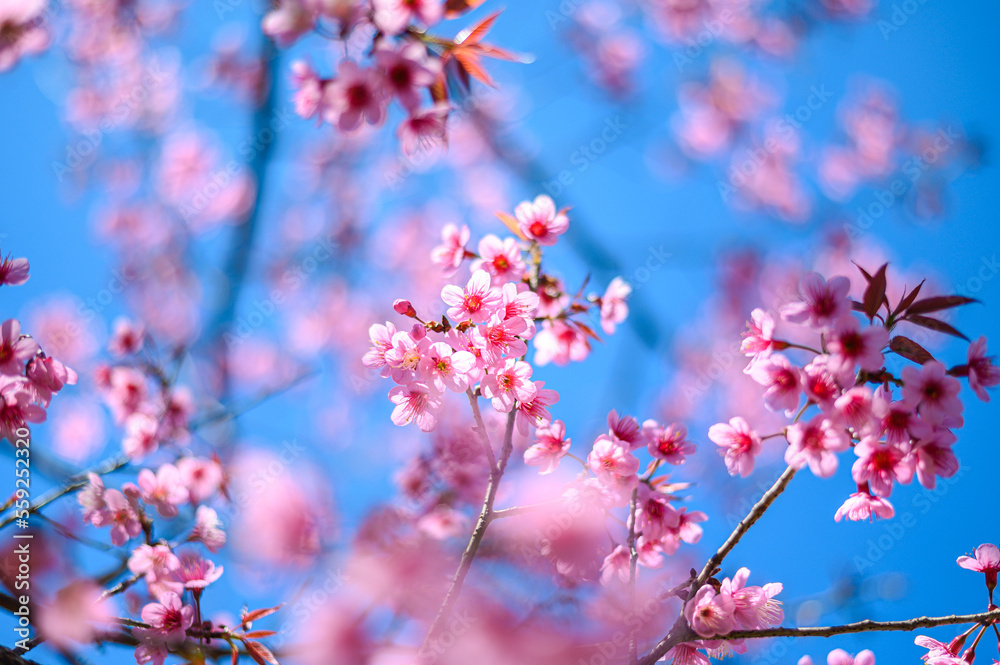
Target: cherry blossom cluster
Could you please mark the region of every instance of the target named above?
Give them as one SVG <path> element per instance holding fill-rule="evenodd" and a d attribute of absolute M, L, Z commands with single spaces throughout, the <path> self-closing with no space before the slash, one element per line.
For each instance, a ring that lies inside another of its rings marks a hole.
<path fill-rule="evenodd" d="M 397 300 L 393 307 L 398 314 L 417 320 L 410 330 L 398 330 L 393 323 L 375 324 L 369 329 L 371 347 L 362 362 L 398 384 L 388 395 L 395 406 L 391 421 L 400 426 L 414 422 L 424 432 L 435 428 L 445 393 L 472 391 L 489 399 L 496 412 L 509 413 L 516 409 L 518 432 L 527 434 L 529 426 L 542 427 L 551 421 L 549 406 L 558 401 L 558 393 L 531 379 L 533 368 L 525 359 L 528 341 L 534 339 L 536 365 L 584 360 L 590 349 L 587 337 L 597 338 L 594 332 L 574 316 L 599 307 L 604 329 L 610 331 L 628 315 L 624 300 L 630 290 L 619 280 L 612 283 L 604 297 L 593 296 L 583 302 L 564 293 L 558 279 L 539 272 L 542 246 L 551 246 L 570 226 L 565 210 L 557 210 L 551 198 L 543 195 L 517 206 L 514 217 L 501 217 L 518 238 L 487 235 L 479 242 L 478 253 L 468 250 L 469 228 L 449 226 L 443 230 L 443 244 L 435 248 L 431 257 L 447 276 L 454 275 L 468 258 L 471 276 L 465 285 L 445 285 L 440 295 L 448 310 L 440 322 L 422 320 L 408 300 Z"/>
<path fill-rule="evenodd" d="M 48 47 L 51 38 L 49 30 L 45 23 L 48 0 L 14 0 L 0 5 L 0 73 L 10 69 L 24 56 L 40 53 Z"/>
<path fill-rule="evenodd" d="M 781 583 L 767 583 L 763 587 L 745 585 L 751 571 L 744 567 L 739 569 L 732 579 L 727 577 L 720 583 L 703 585 L 685 605 L 684 616 L 692 630 L 702 638 L 724 635 L 735 630 L 753 630 L 766 628 L 780 624 L 784 617 L 780 601 L 773 599 L 782 589 Z M 672 650 L 673 662 L 708 665 L 710 657 L 720 658 L 733 653 L 745 653 L 747 649 L 743 639 L 727 640 L 703 639 L 679 645 Z"/>
<path fill-rule="evenodd" d="M 195 408 L 192 392 L 184 386 L 175 386 L 154 366 L 140 356 L 146 344 L 146 330 L 144 325 L 121 317 L 115 321 L 108 349 L 111 355 L 121 359 L 118 364 L 100 366 L 95 375 L 96 384 L 116 423 L 124 428 L 125 432 L 122 442 L 123 452 L 132 460 L 139 461 L 155 452 L 163 442 L 184 443 L 190 436 L 188 428 Z"/>
<path fill-rule="evenodd" d="M 446 121 L 452 106 L 448 100 L 447 65 L 467 88 L 471 77 L 491 86 L 492 81 L 480 63 L 481 56 L 517 61 L 516 56 L 481 41 L 500 14 L 495 13 L 451 40 L 431 36 L 425 31 L 445 18 L 455 18 L 481 2 L 444 2 L 440 0 L 359 0 L 333 3 L 308 0 L 284 0 L 262 20 L 263 31 L 282 44 L 290 44 L 312 29 L 326 35 L 323 24 L 333 23 L 340 38 L 349 44 L 365 43 L 371 62 L 367 64 L 348 58 L 339 61 L 335 76 L 323 78 L 304 60 L 292 64 L 295 111 L 303 118 L 318 118 L 345 132 L 354 132 L 364 125 L 380 126 L 386 118 L 389 104 L 395 99 L 408 116 L 397 128 L 404 153 L 446 143 Z"/>
<path fill-rule="evenodd" d="M 710 428 L 708 437 L 719 446 L 730 475 L 750 475 L 765 438 L 783 437 L 787 442 L 784 459 L 793 468 L 809 467 L 817 477 L 831 477 L 839 465 L 839 454 L 852 448 L 856 458 L 851 471 L 857 488 L 834 517 L 858 520 L 893 516 L 893 508 L 888 499 L 895 483 L 909 483 L 915 475 L 922 486 L 933 489 L 937 478 L 954 476 L 959 466 L 951 446 L 958 440 L 953 430 L 963 425 L 959 377 L 966 377 L 974 393 L 985 402 L 990 399 L 985 389 L 1000 384 L 1000 371 L 986 354 L 986 340 L 982 337 L 969 345 L 966 363 L 948 368 L 912 339 L 895 333 L 896 325 L 906 323 L 964 338 L 953 326 L 928 315 L 974 301 L 963 296 L 935 296 L 917 300 L 921 285 L 904 295 L 895 306 L 890 305 L 886 292 L 885 265 L 873 275 L 861 270 L 868 284 L 862 303 L 849 299 L 850 281 L 841 275 L 828 280 L 813 272 L 801 278 L 799 300 L 784 306 L 779 313 L 789 339 L 776 338 L 777 319 L 770 311 L 755 309 L 742 343 L 742 350 L 751 359 L 744 372 L 762 387 L 765 407 L 795 419 L 779 433 L 763 437 L 739 416 Z M 898 377 L 886 368 L 885 352 L 892 352 L 918 365 L 904 367 Z M 796 363 L 784 352 L 808 354 L 808 362 Z"/>
<path fill-rule="evenodd" d="M 968 665 L 974 662 L 977 648 L 981 639 L 991 626 L 991 621 L 976 623 L 946 644 L 927 636 L 917 636 L 914 641 L 919 646 L 929 650 L 922 657 L 926 665 Z M 985 543 L 976 548 L 973 556 L 962 556 L 957 559 L 957 564 L 963 568 L 984 574 L 989 599 L 988 604 L 988 612 L 1000 609 L 993 601 L 993 592 L 996 586 L 998 572 L 1000 572 L 1000 549 L 992 543 Z M 966 640 L 979 628 L 978 633 L 969 647 L 965 648 Z M 998 636 L 998 651 L 1000 651 L 1000 636 Z"/>
<path fill-rule="evenodd" d="M 17 437 L 16 432 L 31 423 L 45 422 L 52 397 L 68 385 L 76 384 L 78 377 L 76 372 L 58 360 L 45 354 L 36 340 L 21 331 L 21 323 L 16 319 L 9 319 L 0 324 L 0 437 L 12 441 Z M 29 279 L 29 265 L 26 259 L 8 259 L 0 259 L 0 285 L 21 285 Z"/>

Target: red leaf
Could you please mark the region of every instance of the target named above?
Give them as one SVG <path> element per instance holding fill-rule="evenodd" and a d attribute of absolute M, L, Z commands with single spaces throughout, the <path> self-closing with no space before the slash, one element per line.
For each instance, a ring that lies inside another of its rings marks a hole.
<path fill-rule="evenodd" d="M 916 342 L 904 336 L 896 336 L 891 339 L 889 346 L 891 350 L 901 356 L 919 364 L 923 364 L 934 359 L 932 355 Z"/>
<path fill-rule="evenodd" d="M 456 36 L 455 41 L 456 45 L 463 44 L 469 45 L 476 44 L 484 38 L 498 18 L 503 10 L 498 10 L 484 19 L 478 24 L 469 28 L 464 29 Z"/>
<path fill-rule="evenodd" d="M 277 631 L 265 630 L 254 630 L 256 631 L 247 632 L 243 637 L 254 639 L 259 639 L 269 637 L 277 634 Z"/>
<path fill-rule="evenodd" d="M 280 665 L 278 661 L 269 649 L 260 642 L 247 641 L 245 642 L 249 655 L 260 665 Z"/>
<path fill-rule="evenodd" d="M 900 302 L 893 313 L 895 315 L 899 314 L 912 304 L 916 297 L 919 293 L 925 281 L 923 279 L 908 295 L 904 295 Z"/>
<path fill-rule="evenodd" d="M 470 49 L 455 48 L 452 52 L 454 58 L 465 72 L 482 83 L 491 87 L 496 87 L 486 70 L 480 64 L 478 54 Z"/>
<path fill-rule="evenodd" d="M 445 4 L 445 18 L 450 19 L 456 18 L 471 10 L 476 8 L 485 2 L 485 0 L 447 0 Z"/>
<path fill-rule="evenodd" d="M 495 214 L 504 224 L 509 230 L 523 240 L 527 241 L 527 238 L 522 233 L 519 228 L 519 223 L 516 218 L 504 212 L 497 211 Z"/>
<path fill-rule="evenodd" d="M 239 657 L 240 657 L 240 653 L 238 649 L 235 644 L 236 643 L 231 643 L 232 654 L 231 657 L 231 665 L 238 665 Z"/>
<path fill-rule="evenodd" d="M 883 264 L 869 282 L 863 297 L 864 312 L 870 321 L 874 318 L 882 304 L 885 297 L 886 283 L 886 270 L 888 264 Z"/>
<path fill-rule="evenodd" d="M 923 314 L 951 308 L 979 301 L 975 299 L 956 295 L 949 296 L 940 296 L 923 299 L 914 303 L 907 308 L 907 315 L 914 314 Z"/>
<path fill-rule="evenodd" d="M 859 270 L 864 276 L 868 284 L 870 284 L 872 280 L 872 276 L 863 268 L 855 262 L 852 261 Z"/>
<path fill-rule="evenodd" d="M 270 608 L 264 608 L 245 613 L 242 619 L 242 624 L 245 626 L 257 620 L 275 613 L 284 605 L 283 604 Z"/>
<path fill-rule="evenodd" d="M 905 319 L 911 323 L 932 330 L 952 335 L 970 342 L 969 338 L 948 324 L 932 318 L 921 316 L 909 316 Z"/>
<path fill-rule="evenodd" d="M 584 333 L 584 335 L 593 339 L 600 342 L 601 338 L 588 326 L 580 322 L 570 322 L 574 325 Z"/>

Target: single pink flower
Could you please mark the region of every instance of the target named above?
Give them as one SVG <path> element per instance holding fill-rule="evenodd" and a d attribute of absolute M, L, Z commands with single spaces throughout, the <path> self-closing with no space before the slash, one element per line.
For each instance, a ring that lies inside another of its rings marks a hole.
<path fill-rule="evenodd" d="M 542 324 L 542 328 L 537 334 L 534 339 L 535 354 L 534 361 L 539 366 L 553 362 L 557 365 L 565 365 L 572 361 L 580 362 L 586 359 L 590 351 L 590 345 L 585 334 L 575 327 L 571 326 L 560 320 L 553 321 L 545 320 Z"/>
<path fill-rule="evenodd" d="M 486 270 L 498 283 L 509 282 L 518 282 L 524 274 L 526 267 L 516 240 L 509 237 L 502 240 L 495 235 L 491 234 L 482 238 L 478 245 L 478 251 L 480 258 L 475 260 L 470 267 L 473 271 L 481 269 Z"/>
<path fill-rule="evenodd" d="M 660 540 L 670 532 L 679 528 L 681 521 L 680 513 L 670 504 L 667 495 L 650 489 L 644 483 L 640 488 L 636 508 L 636 530 L 646 538 L 652 541 Z"/>
<path fill-rule="evenodd" d="M 724 457 L 728 472 L 733 476 L 738 475 L 745 477 L 752 473 L 756 456 L 760 454 L 762 445 L 760 438 L 744 418 L 733 417 L 728 424 L 721 423 L 709 427 L 708 438 L 720 447 L 719 451 Z"/>
<path fill-rule="evenodd" d="M 533 370 L 529 363 L 512 358 L 508 358 L 500 365 L 495 367 L 492 372 L 483 378 L 480 383 L 480 389 L 484 397 L 491 399 L 495 410 L 502 413 L 509 413 L 514 406 L 514 401 L 526 402 L 534 399 L 537 389 L 534 383 L 530 380 Z"/>
<path fill-rule="evenodd" d="M 962 556 L 957 559 L 958 565 L 966 569 L 984 573 L 986 577 L 986 584 L 991 593 L 991 603 L 992 601 L 992 591 L 995 587 L 997 582 L 997 575 L 1000 570 L 1000 549 L 991 543 L 986 543 L 977 547 L 974 553 L 974 557 Z"/>
<path fill-rule="evenodd" d="M 431 27 L 441 20 L 444 14 L 444 6 L 441 0 L 372 0 L 375 24 L 382 30 L 390 35 L 397 35 L 403 32 L 411 22 L 417 21 L 427 27 Z"/>
<path fill-rule="evenodd" d="M 830 367 L 830 356 L 824 355 L 818 355 L 809 362 L 801 371 L 801 382 L 807 397 L 817 404 L 825 412 L 833 412 L 835 401 L 841 394 L 842 390 L 834 373 Z"/>
<path fill-rule="evenodd" d="M 599 435 L 595 441 L 587 460 L 588 466 L 600 477 L 610 475 L 631 476 L 637 473 L 640 465 L 639 461 L 622 442 L 605 435 Z"/>
<path fill-rule="evenodd" d="M 424 378 L 419 374 L 420 364 L 430 345 L 429 340 L 424 336 L 419 338 L 407 331 L 399 331 L 392 336 L 392 348 L 385 352 L 384 358 L 391 371 L 392 380 L 398 384 L 403 385 Z M 425 335 L 425 329 L 419 325 L 414 326 L 414 331 L 419 335 Z"/>
<path fill-rule="evenodd" d="M 787 415 L 793 414 L 800 401 L 802 389 L 799 370 L 792 365 L 786 357 L 780 354 L 775 354 L 754 364 L 749 372 L 750 377 L 759 384 L 766 387 L 763 395 L 765 406 L 772 411 L 785 411 Z"/>
<path fill-rule="evenodd" d="M 808 464 L 813 473 L 817 476 L 823 478 L 831 476 L 837 470 L 838 460 L 836 453 L 847 449 L 850 444 L 850 439 L 845 431 L 824 415 L 818 414 L 808 421 L 794 423 L 787 428 L 786 433 L 789 445 L 785 453 L 785 460 L 790 466 L 800 469 Z"/>
<path fill-rule="evenodd" d="M 453 285 L 448 285 L 443 288 L 441 296 L 444 302 L 450 306 L 446 313 L 450 318 L 456 321 L 472 320 L 473 323 L 485 323 L 493 312 L 497 310 L 502 304 L 502 295 L 500 289 L 492 288 L 490 274 L 483 270 L 477 270 L 472 275 L 465 288 Z"/>
<path fill-rule="evenodd" d="M 129 416 L 125 422 L 126 434 L 122 442 L 123 452 L 135 461 L 139 461 L 158 449 L 160 438 L 160 427 L 157 419 L 146 413 L 137 412 Z"/>
<path fill-rule="evenodd" d="M 34 393 L 31 383 L 25 378 L 0 375 L 0 437 L 12 442 L 17 438 L 17 432 L 21 429 L 27 427 L 27 423 L 40 423 L 46 420 L 47 415 L 43 407 L 33 403 L 34 399 Z"/>
<path fill-rule="evenodd" d="M 202 505 L 196 509 L 196 523 L 188 540 L 203 543 L 210 552 L 216 553 L 225 545 L 227 538 L 221 522 L 215 510 L 207 506 Z"/>
<path fill-rule="evenodd" d="M 937 475 L 947 478 L 952 476 L 959 470 L 959 463 L 951 447 L 957 440 L 957 435 L 945 428 L 934 428 L 930 433 L 918 440 L 912 448 L 912 452 L 916 458 L 916 471 L 918 479 L 921 485 L 929 489 L 935 489 Z"/>
<path fill-rule="evenodd" d="M 440 409 L 442 404 L 441 394 L 434 390 L 424 383 L 413 382 L 404 386 L 398 386 L 391 389 L 389 393 L 390 401 L 396 405 L 391 416 L 392 422 L 398 426 L 404 426 L 415 421 L 417 425 L 423 432 L 432 431 L 437 423 L 437 413 Z"/>
<path fill-rule="evenodd" d="M 767 312 L 759 307 L 751 311 L 751 321 L 747 322 L 747 330 L 742 335 L 741 352 L 745 355 L 756 359 L 765 358 L 774 350 L 774 341 L 773 337 L 775 326 L 774 318 Z"/>
<path fill-rule="evenodd" d="M 324 95 L 324 88 L 325 84 L 307 62 L 300 60 L 296 60 L 291 65 L 291 83 L 294 90 L 293 100 L 296 114 L 302 118 L 308 119 L 321 114 Z"/>
<path fill-rule="evenodd" d="M 622 545 L 618 545 L 604 560 L 601 566 L 601 576 L 600 580 L 602 585 L 608 586 L 617 578 L 619 582 L 623 584 L 628 582 L 630 578 L 630 555 L 628 549 Z"/>
<path fill-rule="evenodd" d="M 389 376 L 391 369 L 388 365 L 385 354 L 393 348 L 392 339 L 397 332 L 395 325 L 387 321 L 385 325 L 373 324 L 369 329 L 371 347 L 364 355 L 362 361 L 365 367 L 376 369 L 381 367 L 381 375 L 384 379 Z"/>
<path fill-rule="evenodd" d="M 26 363 L 40 350 L 37 342 L 29 336 L 21 337 L 21 327 L 19 321 L 15 319 L 9 319 L 0 324 L 0 374 L 12 376 L 24 376 Z"/>
<path fill-rule="evenodd" d="M 875 665 L 875 657 L 872 651 L 866 650 L 859 652 L 856 656 L 852 656 L 842 649 L 835 649 L 828 654 L 827 665 Z"/>
<path fill-rule="evenodd" d="M 432 64 L 438 60 L 428 60 L 426 48 L 419 42 L 409 41 L 394 47 L 383 45 L 375 49 L 375 60 L 382 73 L 381 79 L 387 93 L 396 97 L 404 108 L 413 113 L 419 108 L 421 91 L 432 85 L 437 77 L 436 67 Z"/>
<path fill-rule="evenodd" d="M 429 152 L 436 148 L 447 145 L 447 118 L 453 108 L 446 102 L 440 102 L 428 108 L 415 110 L 400 123 L 397 130 L 397 136 L 400 142 L 402 151 L 405 155 L 412 155 Z"/>
<path fill-rule="evenodd" d="M 853 450 L 858 457 L 852 468 L 852 478 L 860 485 L 868 482 L 874 495 L 888 497 L 891 493 L 894 479 L 904 484 L 911 482 L 915 469 L 916 459 L 900 446 L 884 443 L 867 436 Z"/>
<path fill-rule="evenodd" d="M 521 357 L 527 352 L 527 345 L 521 337 L 527 330 L 527 325 L 524 319 L 520 317 L 501 319 L 502 311 L 498 310 L 491 317 L 483 327 L 476 327 L 472 332 L 473 341 L 482 351 L 482 356 L 488 364 L 493 365 L 498 364 L 504 356 Z"/>
<path fill-rule="evenodd" d="M 188 489 L 184 486 L 180 473 L 175 465 L 167 463 L 161 466 L 155 474 L 149 469 L 142 469 L 138 475 L 138 484 L 142 493 L 142 498 L 146 503 L 156 507 L 158 513 L 164 517 L 176 517 L 179 513 L 178 507 L 187 502 L 190 497 Z"/>
<path fill-rule="evenodd" d="M 456 273 L 466 255 L 466 245 L 469 240 L 470 232 L 468 227 L 464 225 L 460 229 L 452 224 L 447 224 L 442 230 L 442 244 L 432 248 L 431 259 L 433 263 L 441 268 L 444 275 L 448 277 Z"/>
<path fill-rule="evenodd" d="M 624 415 L 619 416 L 616 410 L 612 409 L 608 414 L 607 419 L 607 423 L 610 435 L 629 444 L 632 449 L 640 446 L 645 442 L 643 430 L 634 416 Z"/>
<path fill-rule="evenodd" d="M 669 555 L 675 554 L 679 548 L 680 543 L 694 544 L 701 540 L 703 530 L 698 523 L 706 521 L 708 517 L 704 512 L 698 511 L 687 512 L 687 508 L 682 506 L 676 509 L 678 523 L 676 528 L 668 528 L 667 532 L 661 539 L 661 545 L 664 551 Z"/>
<path fill-rule="evenodd" d="M 912 439 L 919 439 L 928 436 L 932 433 L 932 426 L 920 419 L 915 410 L 916 404 L 906 399 L 893 402 L 891 392 L 880 386 L 874 393 L 872 404 L 873 421 L 869 428 L 868 435 L 880 438 L 884 436 L 887 443 L 894 444 L 909 444 Z"/>
<path fill-rule="evenodd" d="M 517 407 L 516 425 L 519 433 L 526 436 L 530 427 L 541 427 L 547 425 L 551 419 L 551 414 L 547 407 L 560 401 L 558 391 L 544 388 L 545 382 L 538 380 L 535 384 L 535 395 L 527 400 L 519 401 Z"/>
<path fill-rule="evenodd" d="M 535 443 L 524 452 L 524 461 L 526 465 L 542 467 L 539 472 L 541 476 L 554 472 L 561 458 L 570 450 L 571 440 L 565 436 L 565 424 L 558 419 L 546 427 L 537 429 L 535 433 Z"/>
<path fill-rule="evenodd" d="M 119 317 L 114 323 L 112 337 L 108 345 L 109 352 L 116 357 L 122 357 L 138 353 L 144 345 L 146 333 L 145 326 L 141 323 L 131 321 L 123 317 Z"/>
<path fill-rule="evenodd" d="M 803 276 L 799 284 L 800 302 L 785 305 L 781 310 L 782 318 L 792 323 L 807 324 L 814 328 L 820 328 L 831 325 L 839 319 L 850 314 L 851 306 L 848 296 L 850 289 L 850 280 L 842 276 L 833 277 L 828 283 L 819 273 L 812 272 Z"/>
<path fill-rule="evenodd" d="M 463 392 L 469 387 L 468 373 L 474 368 L 476 360 L 472 354 L 466 351 L 454 351 L 448 343 L 438 342 L 430 345 L 424 353 L 418 365 L 423 378 L 430 381 L 438 392 L 443 392 L 446 388 L 455 392 Z"/>
<path fill-rule="evenodd" d="M 174 580 L 182 584 L 185 589 L 192 590 L 199 592 L 212 583 L 220 578 L 223 573 L 223 566 L 216 567 L 212 561 L 205 559 L 195 552 L 185 552 L 179 556 L 179 566 L 171 574 Z"/>
<path fill-rule="evenodd" d="M 194 608 L 183 604 L 179 595 L 172 592 L 166 592 L 160 597 L 159 602 L 150 603 L 143 607 L 141 614 L 142 620 L 150 626 L 150 630 L 164 639 L 171 643 L 176 644 L 184 641 L 186 637 L 186 630 L 192 626 L 194 618 Z"/>
<path fill-rule="evenodd" d="M 884 360 L 882 350 L 889 342 L 889 333 L 881 326 L 869 326 L 862 330 L 857 319 L 852 316 L 845 316 L 834 322 L 826 342 L 830 355 L 829 367 L 841 380 L 844 385 L 851 385 L 857 367 L 867 371 L 876 372 L 882 368 Z"/>
<path fill-rule="evenodd" d="M 177 461 L 176 465 L 184 485 L 188 490 L 191 503 L 195 505 L 203 503 L 209 500 L 217 494 L 223 486 L 225 481 L 225 475 L 222 467 L 217 460 L 191 457 L 185 457 Z"/>
<path fill-rule="evenodd" d="M 361 127 L 363 122 L 373 125 L 379 125 L 384 120 L 386 100 L 382 87 L 380 74 L 374 69 L 363 69 L 350 60 L 342 60 L 338 68 L 338 75 L 324 87 L 324 119 L 337 127 L 344 132 L 351 132 Z"/>
<path fill-rule="evenodd" d="M 111 543 L 116 547 L 122 547 L 128 540 L 137 536 L 143 531 L 134 502 L 126 497 L 122 492 L 114 489 L 109 489 L 103 494 L 107 507 L 107 513 L 108 521 L 101 525 L 111 524 Z"/>
<path fill-rule="evenodd" d="M 868 490 L 867 484 L 858 486 L 858 492 L 851 494 L 841 507 L 836 511 L 835 520 L 839 522 L 845 516 L 852 521 L 870 520 L 874 517 L 888 519 L 894 517 L 894 509 L 890 502 L 885 498 L 873 496 Z"/>
<path fill-rule="evenodd" d="M 514 211 L 519 224 L 518 228 L 525 237 L 542 245 L 554 245 L 560 235 L 566 232 L 569 226 L 569 221 L 564 212 L 557 211 L 553 200 L 548 196 L 543 194 L 535 198 L 533 202 L 526 201 L 519 204 Z"/>
<path fill-rule="evenodd" d="M 735 620 L 734 615 L 736 606 L 731 596 L 723 593 L 719 593 L 710 585 L 705 584 L 684 606 L 684 615 L 693 631 L 700 636 L 706 638 L 725 634 L 731 632 L 735 626 Z"/>
<path fill-rule="evenodd" d="M 960 385 L 957 379 L 947 375 L 945 366 L 940 361 L 932 360 L 922 365 L 919 369 L 911 366 L 904 367 L 902 373 L 904 398 L 912 404 L 916 404 L 921 417 L 931 423 L 949 426 L 961 426 L 963 406 L 958 396 Z"/>
<path fill-rule="evenodd" d="M 600 319 L 602 328 L 606 334 L 613 334 L 617 325 L 626 320 L 629 310 L 626 300 L 632 291 L 632 286 L 620 277 L 615 277 L 609 284 L 601 300 Z"/>
<path fill-rule="evenodd" d="M 873 396 L 871 389 L 866 386 L 857 386 L 847 391 L 835 400 L 833 410 L 843 423 L 849 426 L 857 433 L 870 430 L 874 416 L 872 408 Z"/>
<path fill-rule="evenodd" d="M 779 583 L 769 583 L 763 586 L 745 586 L 750 573 L 748 568 L 742 566 L 732 578 L 725 578 L 722 582 L 720 592 L 731 596 L 735 604 L 734 618 L 739 628 L 747 630 L 763 629 L 780 624 L 784 617 L 780 601 L 774 600 L 774 596 L 782 591 L 783 585 Z"/>
<path fill-rule="evenodd" d="M 981 336 L 969 346 L 967 353 L 968 363 L 968 378 L 969 384 L 979 399 L 988 403 L 991 399 L 985 389 L 1000 385 L 1000 368 L 993 363 L 993 357 L 986 355 L 987 341 L 985 336 Z"/>
<path fill-rule="evenodd" d="M 26 258 L 10 259 L 9 255 L 5 258 L 0 257 L 0 286 L 7 285 L 23 285 L 29 278 L 29 263 Z"/>
<path fill-rule="evenodd" d="M 655 459 L 661 459 L 672 465 L 678 465 L 684 463 L 687 457 L 695 453 L 697 448 L 695 444 L 687 440 L 687 431 L 684 426 L 674 423 L 664 426 L 651 419 L 643 423 L 643 433 L 647 441 L 647 448 L 650 455 Z"/>

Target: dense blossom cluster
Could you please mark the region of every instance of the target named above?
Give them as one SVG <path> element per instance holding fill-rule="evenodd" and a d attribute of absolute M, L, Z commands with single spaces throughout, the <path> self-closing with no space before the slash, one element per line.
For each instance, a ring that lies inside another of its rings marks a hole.
<path fill-rule="evenodd" d="M 982 337 L 970 344 L 967 363 L 948 369 L 910 338 L 892 334 L 897 323 L 906 322 L 962 336 L 944 323 L 925 315 L 972 301 L 962 296 L 918 298 L 919 286 L 892 307 L 885 295 L 885 265 L 873 276 L 863 272 L 869 283 L 863 304 L 849 299 L 849 279 L 841 275 L 828 280 L 813 272 L 801 278 L 799 301 L 783 306 L 779 315 L 795 342 L 775 337 L 776 320 L 772 312 L 754 309 L 741 348 L 751 359 L 744 372 L 763 388 L 762 399 L 769 410 L 796 418 L 778 434 L 761 437 L 741 417 L 713 426 L 708 435 L 720 448 L 730 474 L 745 476 L 752 472 L 763 439 L 782 435 L 787 442 L 785 461 L 794 468 L 808 467 L 818 477 L 829 477 L 837 470 L 841 453 L 851 448 L 856 456 L 851 473 L 858 487 L 834 516 L 854 520 L 893 516 L 894 510 L 888 499 L 895 483 L 908 484 L 915 476 L 923 487 L 934 489 L 937 477 L 952 477 L 959 468 L 952 446 L 958 440 L 953 430 L 963 425 L 959 377 L 964 375 L 980 400 L 989 401 L 985 388 L 1000 385 L 1000 371 L 986 354 L 986 340 Z M 904 367 L 898 378 L 886 369 L 884 352 L 889 350 L 920 365 Z M 794 363 L 788 352 L 809 354 L 806 362 Z"/>

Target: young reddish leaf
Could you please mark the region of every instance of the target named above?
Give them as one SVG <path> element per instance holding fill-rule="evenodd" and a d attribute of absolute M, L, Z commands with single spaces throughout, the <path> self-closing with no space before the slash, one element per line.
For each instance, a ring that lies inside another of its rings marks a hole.
<path fill-rule="evenodd" d="M 853 311 L 864 312 L 864 305 L 861 303 L 850 299 Z"/>
<path fill-rule="evenodd" d="M 256 631 L 247 632 L 243 637 L 254 639 L 259 639 L 269 637 L 277 634 L 277 631 L 265 630 L 254 630 Z"/>
<path fill-rule="evenodd" d="M 447 0 L 445 4 L 445 18 L 452 19 L 459 17 L 465 13 L 474 9 L 481 5 L 486 0 Z"/>
<path fill-rule="evenodd" d="M 904 336 L 895 336 L 890 341 L 889 347 L 893 351 L 901 356 L 919 364 L 923 364 L 934 359 L 929 352 L 916 342 Z"/>
<path fill-rule="evenodd" d="M 960 377 L 967 377 L 969 374 L 969 368 L 968 364 L 961 364 L 953 367 L 947 370 L 947 374 L 951 376 Z"/>
<path fill-rule="evenodd" d="M 952 335 L 970 342 L 969 338 L 948 324 L 932 318 L 914 315 L 916 316 L 909 316 L 905 319 L 911 323 L 932 330 Z"/>
<path fill-rule="evenodd" d="M 245 642 L 249 655 L 260 665 L 280 665 L 278 661 L 269 649 L 260 642 L 247 641 Z"/>
<path fill-rule="evenodd" d="M 467 74 L 484 84 L 491 87 L 496 87 L 494 83 L 489 75 L 480 63 L 478 54 L 471 50 L 455 48 L 452 52 L 453 57 Z"/>
<path fill-rule="evenodd" d="M 245 626 L 257 620 L 275 613 L 284 605 L 283 604 L 270 608 L 265 608 L 252 611 L 245 614 L 242 619 L 242 624 Z"/>
<path fill-rule="evenodd" d="M 949 296 L 940 296 L 923 299 L 914 303 L 907 308 L 907 315 L 915 314 L 919 315 L 951 308 L 979 301 L 973 298 L 966 297 L 955 295 Z"/>
<path fill-rule="evenodd" d="M 867 271 L 855 262 L 851 261 L 856 266 L 866 279 L 867 283 L 871 284 L 872 277 Z"/>
<path fill-rule="evenodd" d="M 888 264 L 883 264 L 870 280 L 863 297 L 864 312 L 870 321 L 874 318 L 884 301 L 886 288 L 886 270 Z"/>
<path fill-rule="evenodd" d="M 588 326 L 580 322 L 571 322 L 576 326 L 588 337 L 590 337 L 599 342 L 603 340 Z"/>
<path fill-rule="evenodd" d="M 910 293 L 902 298 L 893 313 L 894 316 L 897 316 L 912 304 L 926 280 L 922 280 Z"/>
<path fill-rule="evenodd" d="M 447 80 L 442 72 L 429 88 L 433 102 L 436 103 L 449 101 L 448 100 Z"/>
<path fill-rule="evenodd" d="M 523 240 L 527 241 L 527 238 L 523 235 L 519 229 L 519 223 L 516 218 L 504 212 L 499 211 L 494 213 L 504 224 L 509 230 Z"/>
<path fill-rule="evenodd" d="M 235 643 L 231 643 L 231 647 L 232 651 L 231 656 L 231 665 L 238 665 L 239 657 L 240 657 L 240 653 Z"/>
<path fill-rule="evenodd" d="M 455 38 L 455 45 L 469 45 L 478 44 L 486 35 L 492 27 L 503 10 L 498 10 L 484 19 L 478 24 L 462 30 Z"/>

